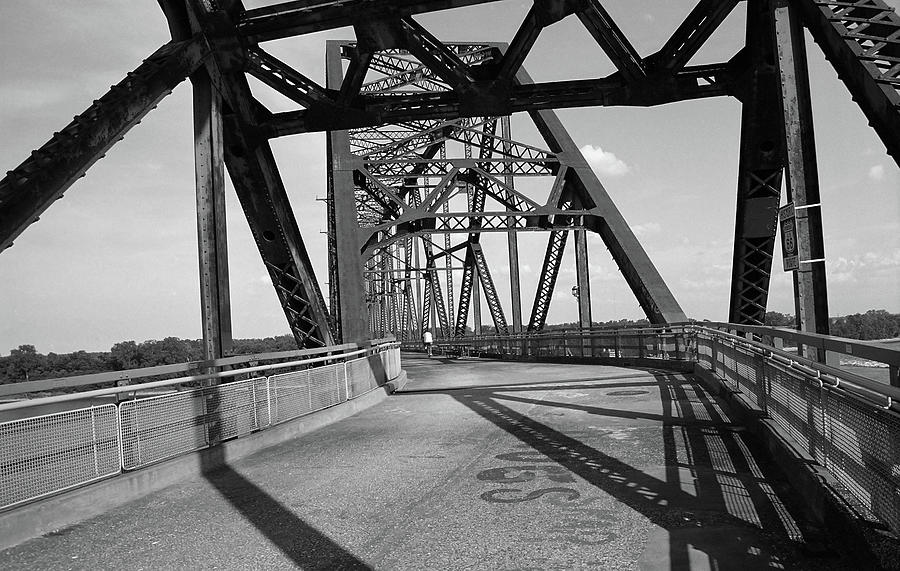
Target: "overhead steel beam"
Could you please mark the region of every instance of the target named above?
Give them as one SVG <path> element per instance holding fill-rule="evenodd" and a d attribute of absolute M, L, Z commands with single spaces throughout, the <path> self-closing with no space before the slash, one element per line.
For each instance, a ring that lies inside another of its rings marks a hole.
<path fill-rule="evenodd" d="M 240 19 L 239 30 L 244 37 L 256 42 L 272 40 L 354 25 L 359 22 L 381 19 L 387 14 L 399 17 L 468 6 L 491 2 L 496 0 L 299 0 L 245 11 Z"/>
<path fill-rule="evenodd" d="M 649 68 L 654 71 L 660 70 L 669 73 L 682 69 L 704 44 L 741 0 L 700 0 L 697 4 L 660 50 L 645 59 Z"/>
<path fill-rule="evenodd" d="M 646 71 L 640 56 L 598 0 L 586 0 L 584 9 L 580 10 L 577 14 L 582 23 L 627 81 L 642 81 L 646 76 Z"/>
<path fill-rule="evenodd" d="M 276 91 L 305 107 L 309 107 L 317 103 L 336 103 L 334 93 L 329 93 L 315 82 L 297 71 L 285 63 L 256 46 L 246 50 L 245 65 L 246 71 Z"/>
<path fill-rule="evenodd" d="M 785 149 L 780 95 L 781 81 L 776 63 L 776 41 L 774 31 L 773 0 L 748 0 L 747 43 L 752 71 L 748 77 L 748 86 L 743 98 L 740 153 L 729 319 L 731 323 L 758 325 L 764 325 L 771 276 L 785 157 Z"/>
<path fill-rule="evenodd" d="M 99 99 L 16 168 L 12 169 L 0 182 L 0 252 L 12 245 L 13 241 L 48 208 L 77 180 L 118 141 L 180 83 L 198 68 L 210 54 L 210 48 L 201 36 L 188 40 L 168 43 L 155 52 L 124 79 Z"/>
<path fill-rule="evenodd" d="M 541 31 L 546 24 L 540 16 L 539 3 L 534 3 L 515 35 L 498 66 L 497 77 L 509 80 L 513 79 L 537 40 Z"/>
<path fill-rule="evenodd" d="M 496 212 L 481 212 L 424 214 L 395 224 L 388 222 L 383 226 L 396 226 L 397 232 L 392 235 L 383 235 L 377 230 L 372 232 L 370 239 L 361 242 L 362 257 L 366 259 L 372 257 L 377 251 L 398 240 L 414 236 L 428 236 L 434 233 L 471 234 L 471 219 L 480 219 L 479 233 L 545 231 L 563 228 L 582 228 L 595 229 L 601 226 L 602 222 L 597 215 L 584 210 L 574 210 L 556 209 L 551 211 L 546 210 L 538 213 Z M 547 219 L 552 217 L 565 217 L 562 223 Z"/>
<path fill-rule="evenodd" d="M 895 161 L 900 165 L 900 14 L 883 0 L 841 1 L 815 0 L 799 0 L 794 4 L 802 14 L 804 23 L 829 60 L 878 135 Z"/>
<path fill-rule="evenodd" d="M 474 79 L 469 72 L 468 67 L 459 57 L 425 29 L 410 17 L 403 17 L 395 25 L 402 40 L 402 45 L 433 72 L 454 89 L 461 88 L 472 83 Z"/>
<path fill-rule="evenodd" d="M 652 106 L 684 100 L 731 95 L 735 92 L 734 82 L 738 71 L 728 63 L 690 67 L 666 78 L 655 78 L 630 86 L 619 75 L 608 78 L 514 85 L 509 88 L 507 97 L 479 97 L 489 86 L 475 81 L 471 92 L 477 95 L 463 98 L 459 93 L 451 91 L 396 95 L 359 96 L 359 106 L 344 109 L 336 107 L 316 110 L 315 115 L 308 110 L 287 111 L 275 114 L 263 129 L 268 137 L 277 137 L 324 130 L 361 128 L 393 123 L 466 117 L 499 116 L 525 111 L 592 106 Z"/>

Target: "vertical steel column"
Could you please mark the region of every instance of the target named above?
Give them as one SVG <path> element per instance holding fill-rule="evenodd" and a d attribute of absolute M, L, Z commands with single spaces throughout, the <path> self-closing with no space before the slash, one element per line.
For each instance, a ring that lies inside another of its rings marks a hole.
<path fill-rule="evenodd" d="M 800 268 L 795 274 L 795 300 L 800 330 L 824 334 L 829 332 L 827 292 L 824 257 L 824 244 L 808 73 L 804 32 L 796 10 L 788 0 L 778 0 L 775 9 L 775 29 L 782 89 L 782 103 L 787 151 L 788 191 L 796 211 L 797 237 Z"/>
<path fill-rule="evenodd" d="M 232 339 L 226 229 L 222 105 L 221 95 L 213 89 L 210 78 L 205 70 L 201 70 L 192 75 L 193 97 L 195 168 L 201 311 L 203 326 L 203 346 L 205 359 L 221 358 L 232 350 Z"/>
<path fill-rule="evenodd" d="M 414 248 L 413 257 L 415 270 L 412 274 L 413 282 L 415 284 L 414 295 L 414 307 L 413 311 L 414 319 L 417 324 L 416 330 L 417 336 L 416 340 L 420 340 L 425 330 L 423 302 L 422 295 L 422 280 L 419 240 L 415 238 L 410 238 L 410 247 Z M 420 308 L 423 319 L 419 320 Z"/>
<path fill-rule="evenodd" d="M 347 131 L 332 131 L 328 133 L 327 154 L 332 173 L 329 181 L 328 196 L 334 215 L 329 232 L 329 240 L 333 242 L 333 258 L 329 263 L 334 264 L 333 279 L 337 277 L 337 283 L 331 283 L 330 287 L 336 289 L 337 307 L 330 308 L 334 321 L 340 324 L 340 341 L 345 342 L 361 342 L 368 339 L 369 327 L 366 321 L 366 308 L 363 263 L 358 242 L 358 229 L 355 187 L 353 176 L 354 164 L 349 152 L 349 136 Z M 326 57 L 326 75 L 329 88 L 340 90 L 343 76 L 339 44 L 328 43 Z"/>
<path fill-rule="evenodd" d="M 510 292 L 512 327 L 512 333 L 521 333 L 522 327 L 521 292 L 519 266 L 517 231 L 507 231 L 510 284 Z M 504 140 L 503 142 L 504 156 L 511 156 L 511 146 L 509 142 L 511 138 L 510 116 L 502 116 L 501 121 L 501 136 Z M 506 174 L 503 181 L 509 188 L 513 188 L 514 178 L 511 174 Z"/>
<path fill-rule="evenodd" d="M 737 195 L 729 322 L 741 324 L 764 325 L 772 266 L 785 157 L 785 151 L 780 100 L 780 78 L 775 54 L 776 46 L 774 27 L 774 0 L 749 0 L 747 4 L 747 52 L 752 66 L 742 104 L 740 155 Z"/>
<path fill-rule="evenodd" d="M 473 269 L 474 277 L 472 287 L 473 316 L 474 334 L 477 336 L 482 334 L 481 296 L 479 285 L 481 281 L 481 277 L 477 265 L 474 265 Z"/>
<path fill-rule="evenodd" d="M 575 242 L 575 254 L 578 292 L 579 324 L 582 329 L 589 329 L 591 326 L 591 294 L 590 289 L 587 235 L 585 230 L 574 230 Z"/>

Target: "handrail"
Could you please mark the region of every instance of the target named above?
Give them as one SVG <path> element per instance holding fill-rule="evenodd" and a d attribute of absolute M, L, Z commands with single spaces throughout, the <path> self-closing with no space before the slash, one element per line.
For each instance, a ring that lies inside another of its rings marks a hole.
<path fill-rule="evenodd" d="M 435 344 L 441 346 L 455 346 L 494 341 L 561 340 L 574 340 L 590 338 L 674 334 L 678 332 L 703 333 L 716 336 L 730 343 L 750 347 L 781 364 L 801 371 L 834 389 L 841 390 L 855 397 L 883 403 L 890 407 L 900 408 L 900 387 L 884 384 L 852 372 L 833 367 L 758 341 L 718 329 L 717 327 L 768 336 L 781 337 L 826 350 L 859 356 L 872 355 L 873 360 L 885 362 L 892 366 L 900 362 L 900 350 L 866 344 L 860 341 L 761 326 L 750 326 L 713 322 L 691 322 L 668 325 L 647 326 L 624 329 L 590 329 L 558 330 L 535 333 L 526 332 L 507 335 L 486 335 L 438 340 Z M 872 349 L 871 353 L 856 352 L 846 353 L 847 344 L 853 349 L 858 348 Z"/>
<path fill-rule="evenodd" d="M 860 375 L 811 360 L 799 355 L 795 355 L 782 350 L 751 339 L 747 339 L 730 333 L 707 327 L 694 325 L 694 327 L 705 332 L 712 332 L 727 339 L 733 343 L 753 347 L 764 352 L 781 357 L 781 363 L 794 368 L 803 367 L 802 372 L 812 376 L 817 376 L 836 388 L 844 388 L 848 387 L 870 392 L 883 397 L 894 399 L 900 404 L 900 388 L 878 382 Z M 821 377 L 821 373 L 826 373 L 825 377 Z"/>
<path fill-rule="evenodd" d="M 743 325 L 719 322 L 703 322 L 701 323 L 692 323 L 691 325 L 713 328 L 725 328 L 763 335 L 767 335 L 793 341 L 801 344 L 819 348 L 836 353 L 844 354 L 880 362 L 895 366 L 900 366 L 900 351 L 886 347 L 875 342 L 838 337 L 808 332 L 802 332 L 788 328 L 750 325 Z"/>
<path fill-rule="evenodd" d="M 225 378 L 250 373 L 312 364 L 340 359 L 344 359 L 366 353 L 373 349 L 390 348 L 391 342 L 379 345 L 344 353 L 310 359 L 256 366 L 214 373 L 195 375 L 120 387 L 112 387 L 18 401 L 0 404 L 0 412 L 49 404 L 124 393 L 131 393 L 141 390 L 171 386 L 204 380 Z"/>
<path fill-rule="evenodd" d="M 22 382 L 0 385 L 0 397 L 42 391 L 129 380 L 227 366 L 253 362 L 315 355 L 323 353 L 342 353 L 346 351 L 358 349 L 359 345 L 354 342 L 320 348 L 291 350 L 279 352 L 271 352 L 227 357 L 213 360 L 205 360 L 124 370 Z M 375 341 L 384 342 L 380 339 Z"/>

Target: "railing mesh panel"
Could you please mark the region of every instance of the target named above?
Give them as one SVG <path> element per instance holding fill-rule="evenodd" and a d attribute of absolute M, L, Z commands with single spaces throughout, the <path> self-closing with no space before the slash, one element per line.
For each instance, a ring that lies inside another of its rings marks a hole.
<path fill-rule="evenodd" d="M 770 364 L 765 368 L 772 389 L 768 403 L 768 414 L 802 446 L 802 448 L 821 461 L 822 450 L 816 444 L 822 433 L 822 412 L 818 385 L 796 372 L 787 370 L 778 365 Z"/>
<path fill-rule="evenodd" d="M 225 384 L 208 389 L 207 402 L 208 412 L 206 420 L 211 436 L 217 436 L 219 440 L 225 440 L 247 434 L 269 425 L 267 400 L 268 396 L 266 378 L 255 378 L 249 380 Z"/>
<path fill-rule="evenodd" d="M 897 414 L 846 397 L 829 390 L 826 402 L 828 434 L 827 468 L 845 486 L 872 512 L 895 530 L 900 530 L 900 419 Z"/>
<path fill-rule="evenodd" d="M 311 393 L 311 406 L 313 411 L 328 407 L 337 404 L 346 400 L 345 385 L 338 375 L 338 367 L 343 373 L 343 364 L 319 367 L 309 370 L 309 381 Z"/>
<path fill-rule="evenodd" d="M 128 470 L 187 452 L 198 450 L 207 446 L 208 438 L 205 421 L 207 393 L 204 389 L 195 389 L 172 394 L 126 401 L 120 404 L 120 411 L 123 453 L 123 466 Z"/>
<path fill-rule="evenodd" d="M 293 372 L 269 376 L 269 387 L 272 413 L 272 424 L 282 422 L 308 413 L 313 410 L 309 380 L 309 370 L 302 370 Z"/>
<path fill-rule="evenodd" d="M 0 423 L 0 508 L 6 507 L 119 473 L 120 468 L 116 406 L 111 404 L 89 408 Z"/>
<path fill-rule="evenodd" d="M 38 498 L 121 472 L 122 468 L 130 470 L 182 454 L 202 449 L 213 443 L 237 437 L 340 403 L 369 391 L 401 374 L 400 347 L 391 348 L 346 363 L 340 355 L 333 358 L 338 362 L 314 368 L 133 400 L 107 405 L 0 423 L 0 509 Z"/>
<path fill-rule="evenodd" d="M 376 383 L 372 365 L 368 358 L 362 358 L 349 361 L 346 364 L 348 376 L 350 380 L 350 390 L 351 398 L 363 394 L 376 386 Z"/>
<path fill-rule="evenodd" d="M 763 370 L 764 366 L 764 356 L 746 349 L 738 347 L 733 350 L 733 363 L 736 381 L 738 389 L 745 393 L 750 401 L 757 409 L 766 410 L 766 388 Z"/>

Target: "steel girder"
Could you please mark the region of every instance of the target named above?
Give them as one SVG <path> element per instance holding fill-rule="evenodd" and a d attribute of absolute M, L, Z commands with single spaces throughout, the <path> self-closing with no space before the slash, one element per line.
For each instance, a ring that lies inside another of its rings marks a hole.
<path fill-rule="evenodd" d="M 802 13 L 803 21 L 838 73 L 893 158 L 900 166 L 900 15 L 883 0 L 831 1 L 808 0 L 795 3 L 796 8 Z"/>
<path fill-rule="evenodd" d="M 539 279 L 537 291 L 527 329 L 531 331 L 539 331 L 544 328 L 551 300 L 556 283 L 568 234 L 566 231 L 552 231 L 550 235 L 542 266 L 541 275 Z"/>
<path fill-rule="evenodd" d="M 829 327 L 823 229 L 809 81 L 807 66 L 805 40 L 797 9 L 790 0 L 776 0 L 774 8 L 775 34 L 778 47 L 778 65 L 781 83 L 781 104 L 785 135 L 788 198 L 795 210 L 799 268 L 794 274 L 795 303 L 798 325 L 801 330 L 828 335 Z M 806 355 L 813 358 L 817 355 Z"/>
<path fill-rule="evenodd" d="M 201 35 L 185 41 L 172 41 L 155 52 L 121 82 L 113 87 L 39 149 L 21 164 L 7 173 L 0 181 L 0 252 L 6 248 L 78 179 L 118 141 L 180 83 L 196 70 L 211 53 L 210 47 Z"/>
<path fill-rule="evenodd" d="M 780 79 L 776 62 L 773 6 L 771 0 L 748 0 L 747 43 L 752 72 L 747 81 L 747 90 L 743 97 L 740 158 L 729 318 L 732 323 L 764 325 L 776 234 L 779 204 L 781 193 L 785 151 L 780 100 Z"/>
<path fill-rule="evenodd" d="M 585 229 L 601 235 L 650 320 L 656 323 L 684 321 L 685 316 L 575 144 L 551 111 L 535 111 L 530 116 L 547 146 L 543 148 L 513 140 L 507 120 L 487 117 L 403 122 L 384 127 L 332 132 L 331 141 L 342 141 L 342 148 L 332 147 L 332 181 L 343 168 L 354 172 L 345 185 L 333 190 L 356 198 L 355 228 L 346 235 L 357 234 L 361 260 L 382 259 L 399 243 L 419 243 L 425 256 L 425 302 L 421 310 L 422 327 L 426 329 L 435 317 L 441 319 L 442 334 L 446 334 L 442 314 L 444 290 L 451 301 L 458 292 L 456 307 L 448 306 L 455 315 L 454 336 L 464 335 L 479 284 L 497 331 L 510 330 L 480 236 L 492 232 L 542 231 L 551 233 L 550 256 L 537 286 L 531 328 L 544 326 L 568 232 L 582 231 L 576 240 L 580 321 L 590 325 L 590 293 Z M 400 75 L 408 79 L 413 71 L 418 89 L 460 82 L 467 72 L 503 56 L 478 44 L 449 44 L 440 49 L 440 59 L 446 64 L 438 74 L 401 49 L 373 53 L 379 73 Z M 546 199 L 538 201 L 517 189 L 513 180 L 523 176 L 549 178 L 552 183 Z M 348 59 L 354 44 L 334 45 L 329 43 L 329 69 L 337 70 L 336 53 Z M 408 84 L 389 75 L 362 84 L 363 93 L 371 85 L 401 89 Z M 520 304 L 518 272 L 510 271 L 511 302 Z M 458 291 L 454 293 L 452 258 L 463 264 Z M 444 284 L 437 270 L 436 259 L 444 256 L 449 264 Z M 508 242 L 511 263 L 518 264 L 517 245 L 513 236 Z M 462 156 L 448 156 L 447 150 L 454 142 L 462 145 Z M 370 282 L 385 279 L 373 270 L 364 277 Z M 520 69 L 516 81 L 525 86 L 531 81 Z M 451 246 L 452 235 L 466 234 L 465 241 Z M 442 253 L 434 241 L 437 235 L 444 235 Z M 521 328 L 521 314 L 513 308 L 516 325 Z M 453 205 L 464 196 L 465 211 Z M 494 210 L 486 205 L 487 199 L 504 210 Z M 338 81 L 329 79 L 329 88 L 335 88 Z M 476 306 L 475 327 L 481 324 Z M 464 259 L 456 255 L 465 249 Z"/>
<path fill-rule="evenodd" d="M 249 160 L 225 149 L 224 157 L 242 195 L 242 204 L 299 342 L 319 345 L 332 339 L 328 317 L 267 144 L 267 138 L 306 131 L 406 124 L 414 135 L 398 144 L 413 147 L 424 142 L 469 136 L 463 131 L 474 128 L 471 118 L 551 108 L 589 105 L 652 105 L 699 97 L 735 95 L 744 101 L 746 114 L 754 108 L 752 78 L 758 75 L 751 44 L 726 63 L 696 66 L 685 65 L 733 8 L 738 0 L 701 0 L 659 51 L 641 59 L 598 1 L 536 0 L 505 53 L 498 44 L 479 44 L 472 53 L 460 53 L 435 38 L 411 18 L 416 14 L 483 3 L 487 0 L 360 0 L 285 3 L 247 11 L 235 0 L 160 0 L 174 38 L 0 182 L 0 251 L 9 244 L 178 83 L 203 64 L 224 101 L 225 140 L 235 142 L 232 150 L 253 155 Z M 828 1 L 797 0 L 792 3 L 896 161 L 900 161 L 900 113 L 898 41 L 900 18 L 883 0 Z M 765 302 L 769 231 L 756 242 L 742 223 L 769 209 L 761 203 L 772 200 L 775 164 L 768 174 L 757 152 L 742 155 L 731 313 L 732 319 L 756 321 Z M 517 79 L 519 68 L 544 27 L 569 16 L 578 17 L 620 71 L 606 78 L 533 84 Z M 259 48 L 260 41 L 355 25 L 357 45 L 345 47 L 349 68 L 334 88 L 325 88 Z M 295 101 L 305 109 L 271 114 L 246 89 L 246 72 Z M 804 180 L 800 195 L 812 207 L 807 166 L 815 155 L 811 145 L 800 140 L 788 145 L 799 168 L 789 169 L 793 186 Z M 404 209 L 383 187 L 392 187 L 381 179 L 364 189 L 376 212 Z M 621 245 L 610 248 L 647 312 L 655 312 Z M 813 279 L 809 287 L 820 300 L 800 313 L 803 321 L 820 321 L 827 312 L 823 280 Z M 429 187 L 425 203 L 441 205 L 458 190 L 456 178 L 450 177 L 442 188 Z M 583 216 L 580 221 L 614 244 L 621 238 L 607 227 L 607 216 Z M 800 224 L 811 228 L 810 257 L 822 252 L 815 212 Z M 406 47 L 434 65 L 431 73 L 423 73 L 420 60 L 393 57 Z M 554 212 L 532 212 L 545 229 L 553 229 Z M 510 193 L 502 205 L 510 214 L 523 210 Z M 386 71 L 384 79 L 366 83 L 368 70 Z M 556 165 L 557 183 L 568 177 L 569 165 Z M 797 24 L 774 41 L 784 49 Z M 518 147 L 506 152 L 530 162 L 536 160 Z M 806 81 L 802 64 L 788 75 Z M 411 222 L 408 236 L 425 233 Z M 512 175 L 483 169 L 500 180 Z M 494 159 L 508 142 L 493 146 Z M 346 280 L 355 273 L 332 272 Z M 791 120 L 793 110 L 787 110 L 781 122 Z M 407 174 L 419 180 L 423 176 L 414 169 Z M 745 126 L 746 138 L 759 137 Z M 512 261 L 514 234 L 509 235 Z M 497 185 L 494 196 L 505 192 Z"/>
<path fill-rule="evenodd" d="M 191 0 L 187 5 L 187 14 L 193 33 L 204 35 L 212 47 L 212 56 L 206 60 L 206 70 L 230 110 L 225 119 L 225 159 L 234 187 L 295 339 L 300 347 L 318 347 L 334 344 L 334 338 L 331 331 L 327 309 L 268 141 L 259 139 L 254 133 L 261 113 L 251 92 L 237 53 L 242 53 L 242 47 L 234 41 L 233 23 L 228 12 L 213 9 L 202 0 Z"/>

